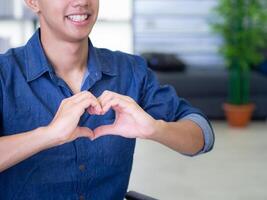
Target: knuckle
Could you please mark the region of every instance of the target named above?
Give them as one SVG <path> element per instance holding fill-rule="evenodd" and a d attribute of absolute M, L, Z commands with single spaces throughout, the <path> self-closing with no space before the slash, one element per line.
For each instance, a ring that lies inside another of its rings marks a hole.
<path fill-rule="evenodd" d="M 136 107 L 135 104 L 131 103 L 128 107 L 133 110 L 135 110 Z"/>
<path fill-rule="evenodd" d="M 63 99 L 61 102 L 62 105 L 65 105 L 67 103 L 68 99 Z"/>
<path fill-rule="evenodd" d="M 84 96 L 92 97 L 91 96 L 93 95 L 91 93 L 87 91 L 83 91 L 82 94 Z"/>
<path fill-rule="evenodd" d="M 131 102 L 133 102 L 131 103 L 135 102 L 131 97 L 127 96 L 126 95 L 126 99 Z"/>
<path fill-rule="evenodd" d="M 103 93 L 103 95 L 107 95 L 111 92 L 109 90 L 105 90 Z"/>

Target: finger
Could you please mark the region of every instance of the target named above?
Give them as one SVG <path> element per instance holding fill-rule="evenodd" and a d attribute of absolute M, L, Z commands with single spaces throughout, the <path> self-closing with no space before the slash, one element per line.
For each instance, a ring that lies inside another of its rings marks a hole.
<path fill-rule="evenodd" d="M 80 100 L 84 98 L 84 96 L 88 96 L 90 92 L 86 91 L 81 91 L 83 92 L 80 92 L 74 95 L 63 100 L 64 101 L 66 102 L 64 103 L 71 103 L 73 104 L 79 102 Z"/>
<path fill-rule="evenodd" d="M 88 99 L 84 98 L 86 99 L 83 99 L 83 101 L 89 100 L 90 101 L 90 105 L 89 108 L 91 108 L 87 111 L 91 114 L 101 114 L 102 110 L 101 104 L 100 103 L 96 97 L 90 93 Z"/>
<path fill-rule="evenodd" d="M 79 93 L 74 95 L 71 97 L 70 98 L 74 103 L 78 103 L 84 99 L 94 97 L 96 99 L 94 95 L 88 91 L 81 91 L 83 92 L 79 92 Z"/>
<path fill-rule="evenodd" d="M 102 107 L 104 107 L 102 106 L 106 103 L 104 102 L 110 101 L 113 97 L 114 99 L 114 94 L 112 92 L 108 91 L 104 91 L 101 95 L 101 96 L 98 97 L 98 101 L 99 101 Z"/>
<path fill-rule="evenodd" d="M 102 110 L 101 114 L 104 115 L 108 110 L 107 108 L 104 112 L 103 107 L 104 104 L 105 106 L 105 102 L 110 101 L 113 97 L 112 93 L 109 91 L 105 91 L 101 94 L 102 95 L 97 98 L 101 106 Z"/>
<path fill-rule="evenodd" d="M 115 126 L 113 125 L 105 125 L 101 126 L 95 129 L 94 129 L 93 133 L 94 131 L 94 139 L 96 139 L 102 136 L 109 135 L 117 135 L 117 132 L 119 131 L 117 131 Z"/>
<path fill-rule="evenodd" d="M 90 129 L 86 127 L 77 127 L 75 130 L 79 138 L 80 137 L 87 137 L 91 139 L 95 138 L 94 137 L 94 132 Z"/>
<path fill-rule="evenodd" d="M 83 113 L 85 109 L 89 109 L 89 110 L 88 110 L 90 114 L 100 114 L 102 110 L 102 108 L 99 102 L 94 96 L 90 95 L 88 95 L 84 96 L 85 97 L 79 99 L 79 103 L 77 100 L 76 104 L 72 105 L 76 109 L 80 109 L 80 113 L 81 112 Z M 90 109 L 88 108 L 92 108 Z"/>
<path fill-rule="evenodd" d="M 70 98 L 71 103 L 74 104 L 80 104 L 85 101 L 89 101 L 90 103 L 89 105 L 85 103 L 86 108 L 90 106 L 94 107 L 95 108 L 94 110 L 94 114 L 96 114 L 100 113 L 102 109 L 101 110 L 101 106 L 97 98 L 91 93 L 87 91 L 82 91 L 84 92 L 81 92 L 76 95 L 73 96 L 75 96 L 74 98 Z"/>
<path fill-rule="evenodd" d="M 119 94 L 111 91 L 106 91 L 108 90 L 104 91 L 100 97 L 98 99 L 99 101 L 102 105 L 111 100 L 115 98 L 120 98 L 122 95 Z"/>
<path fill-rule="evenodd" d="M 106 108 L 108 104 L 109 103 L 113 101 L 115 100 L 113 99 L 119 99 L 119 96 L 114 93 L 109 91 L 105 91 L 103 94 L 103 95 L 100 96 L 99 99 L 98 99 L 102 107 L 102 110 L 105 106 Z M 107 109 L 108 111 L 111 106 L 109 106 L 109 108 L 104 110 L 103 111 L 103 112 L 107 112 Z"/>
<path fill-rule="evenodd" d="M 87 108 L 87 112 L 89 112 L 89 114 L 94 115 L 92 114 L 96 114 L 100 115 L 102 111 L 102 108 L 99 102 L 97 101 L 99 100 L 94 100 L 93 98 L 93 100 L 89 102 L 89 106 L 87 107 L 85 108 Z M 85 105 L 87 105 L 86 102 Z"/>
<path fill-rule="evenodd" d="M 92 108 L 88 111 L 90 111 L 89 114 L 91 111 L 91 114 L 101 114 L 102 112 L 102 107 L 99 101 L 95 98 L 93 102 L 92 100 L 90 107 L 88 108 Z"/>
<path fill-rule="evenodd" d="M 102 115 L 103 114 L 101 105 L 100 108 L 96 108 L 91 106 L 89 106 L 87 110 L 87 112 L 91 115 Z"/>
<path fill-rule="evenodd" d="M 78 104 L 83 101 L 88 100 L 93 102 L 94 101 L 98 102 L 97 98 L 89 92 L 85 91 L 78 94 L 81 94 L 74 99 L 72 99 L 73 102 L 77 104 Z"/>
<path fill-rule="evenodd" d="M 130 107 L 130 103 L 125 101 L 125 100 L 117 98 L 115 99 L 116 98 L 112 99 L 109 101 L 107 101 L 103 106 L 102 104 L 102 108 L 103 112 L 107 112 L 108 110 L 112 108 L 113 109 L 116 111 L 119 111 L 120 112 L 127 109 L 127 107 Z"/>
<path fill-rule="evenodd" d="M 113 92 L 109 91 L 105 91 L 98 99 L 102 107 L 102 108 L 106 106 L 104 105 L 110 104 L 108 103 L 114 100 L 112 99 L 118 99 L 123 102 L 123 100 L 126 104 L 126 102 L 131 103 L 136 102 L 133 99 L 127 96 L 123 95 Z"/>
<path fill-rule="evenodd" d="M 87 98 L 92 97 L 89 95 L 89 91 L 88 93 L 86 92 L 81 92 L 79 93 L 74 95 L 68 98 L 66 98 L 62 100 L 58 110 L 60 112 L 61 110 L 65 110 L 71 108 L 82 101 Z"/>
<path fill-rule="evenodd" d="M 106 90 L 98 97 L 98 101 L 99 100 L 103 101 L 105 98 L 111 94 L 112 94 L 112 92 L 108 90 Z"/>
<path fill-rule="evenodd" d="M 97 114 L 96 113 L 96 112 L 93 106 L 92 108 L 91 105 L 87 110 L 87 112 L 91 115 Z"/>

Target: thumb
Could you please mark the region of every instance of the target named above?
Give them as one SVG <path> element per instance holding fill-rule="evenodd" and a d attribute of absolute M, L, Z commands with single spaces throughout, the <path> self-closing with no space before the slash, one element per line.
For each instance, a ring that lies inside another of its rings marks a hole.
<path fill-rule="evenodd" d="M 80 137 L 87 137 L 91 139 L 95 138 L 94 137 L 94 132 L 90 129 L 86 127 L 77 127 L 75 130 L 79 138 Z"/>
<path fill-rule="evenodd" d="M 96 139 L 102 136 L 107 135 L 116 135 L 116 133 L 117 131 L 115 126 L 113 125 L 104 125 L 99 127 L 95 129 L 94 130 L 94 138 L 92 139 Z"/>

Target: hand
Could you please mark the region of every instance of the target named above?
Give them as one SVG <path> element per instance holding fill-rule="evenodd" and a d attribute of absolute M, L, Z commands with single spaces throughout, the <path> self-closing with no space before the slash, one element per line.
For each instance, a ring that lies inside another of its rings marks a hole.
<path fill-rule="evenodd" d="M 64 144 L 64 143 L 73 141 L 79 137 L 84 137 L 93 138 L 94 135 L 92 130 L 86 127 L 78 127 L 78 125 L 80 118 L 86 109 L 90 114 L 101 114 L 101 106 L 95 96 L 88 91 L 84 91 L 62 101 L 58 110 L 54 118 L 47 128 L 49 133 L 52 138 L 60 144 Z"/>
<path fill-rule="evenodd" d="M 111 134 L 115 135 L 119 135 L 128 138 L 143 138 L 141 139 L 149 138 L 155 131 L 155 126 L 156 120 L 154 119 L 141 108 L 132 98 L 109 91 L 105 91 L 98 99 L 102 107 L 102 114 L 106 113 L 111 108 L 115 111 L 116 117 L 115 122 L 111 125 L 106 125 L 98 127 L 94 131 L 95 136 L 94 139 L 95 139 L 101 136 Z"/>

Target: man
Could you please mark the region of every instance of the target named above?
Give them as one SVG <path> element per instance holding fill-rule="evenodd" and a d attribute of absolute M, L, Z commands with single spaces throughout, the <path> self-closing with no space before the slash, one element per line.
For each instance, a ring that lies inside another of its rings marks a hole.
<path fill-rule="evenodd" d="M 148 139 L 156 141 L 178 152 L 192 156 L 209 151 L 213 147 L 214 137 L 210 125 L 203 115 L 196 109 L 191 107 L 186 101 L 177 97 L 173 89 L 169 87 L 160 87 L 154 76 L 140 57 L 93 47 L 88 37 L 97 18 L 99 4 L 98 0 L 25 0 L 26 4 L 39 16 L 40 28 L 33 36 L 24 47 L 12 49 L 0 57 L 0 106 L 1 110 L 0 155 L 0 199 L 58 199 L 71 199 L 116 200 L 123 199 L 127 189 L 132 164 L 135 142 L 135 138 Z"/>

